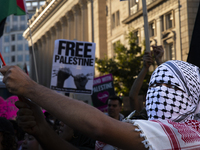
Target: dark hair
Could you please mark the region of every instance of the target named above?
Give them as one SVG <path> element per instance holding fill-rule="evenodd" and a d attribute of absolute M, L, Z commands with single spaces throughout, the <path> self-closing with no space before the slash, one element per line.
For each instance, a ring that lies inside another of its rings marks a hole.
<path fill-rule="evenodd" d="M 1 117 L 0 118 L 0 131 L 2 134 L 3 138 L 1 143 L 3 148 L 3 150 L 17 150 L 17 144 L 16 137 L 14 131 L 14 129 L 12 123 L 5 118 Z"/>
<path fill-rule="evenodd" d="M 21 127 L 19 127 L 16 121 L 17 120 L 8 120 L 12 123 L 14 130 L 16 138 L 17 136 L 18 141 L 20 141 L 24 140 L 24 137 L 25 133 Z"/>
<path fill-rule="evenodd" d="M 108 97 L 107 102 L 108 104 L 108 100 L 118 100 L 121 107 L 122 103 L 122 99 L 119 97 L 115 95 L 112 95 Z"/>
<path fill-rule="evenodd" d="M 87 136 L 86 136 L 80 132 L 76 130 L 74 130 L 74 134 L 72 138 L 69 142 L 73 145 L 75 146 L 81 150 L 94 150 L 95 148 L 95 142 L 96 140 L 91 138 Z"/>

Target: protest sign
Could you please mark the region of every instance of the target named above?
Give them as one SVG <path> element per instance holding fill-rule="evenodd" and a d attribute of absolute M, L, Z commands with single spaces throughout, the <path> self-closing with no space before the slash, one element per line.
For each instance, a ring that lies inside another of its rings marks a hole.
<path fill-rule="evenodd" d="M 115 95 L 114 87 L 113 83 L 113 79 L 112 74 L 107 74 L 109 75 L 100 76 L 102 77 L 94 78 L 93 84 L 94 83 L 93 87 L 93 91 L 92 98 L 93 106 L 104 112 L 108 111 L 107 110 L 107 100 L 109 96 L 114 95 Z"/>
<path fill-rule="evenodd" d="M 51 85 L 51 89 L 68 93 L 92 94 L 93 86 L 94 69 L 95 61 L 95 43 L 85 42 L 75 41 L 60 39 L 55 41 L 53 60 L 52 67 Z"/>
<path fill-rule="evenodd" d="M 5 100 L 3 99 L 5 98 L 0 97 L 0 117 L 4 117 L 8 119 L 14 119 L 16 118 L 18 109 L 15 105 L 15 103 L 18 99 L 18 97 L 16 96 L 12 96 L 10 97 Z"/>

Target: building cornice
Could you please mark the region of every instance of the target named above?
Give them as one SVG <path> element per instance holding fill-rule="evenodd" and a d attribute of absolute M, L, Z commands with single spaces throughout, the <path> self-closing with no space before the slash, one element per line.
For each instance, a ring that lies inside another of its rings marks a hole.
<path fill-rule="evenodd" d="M 28 39 L 29 35 L 29 32 L 31 27 L 31 31 L 33 34 L 38 30 L 36 30 L 38 26 L 44 23 L 45 23 L 45 19 L 47 19 L 52 16 L 59 7 L 60 4 L 63 4 L 67 2 L 69 0 L 46 0 L 46 1 L 45 5 L 41 6 L 39 10 L 36 11 L 36 12 L 29 21 L 29 26 L 30 28 L 27 28 L 23 34 L 23 37 L 24 35 L 25 39 Z"/>

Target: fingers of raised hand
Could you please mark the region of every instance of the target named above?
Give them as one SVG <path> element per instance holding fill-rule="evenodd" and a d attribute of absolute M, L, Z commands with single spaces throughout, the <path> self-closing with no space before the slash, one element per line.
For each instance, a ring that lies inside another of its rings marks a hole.
<path fill-rule="evenodd" d="M 24 108 L 20 109 L 17 113 L 17 121 L 19 126 L 24 127 L 32 127 L 36 124 L 35 119 L 36 118 L 32 115 L 33 113 L 30 109 Z"/>
<path fill-rule="evenodd" d="M 0 68 L 0 71 L 4 76 L 8 70 L 12 67 L 14 66 L 2 66 L 4 67 Z"/>
<path fill-rule="evenodd" d="M 23 116 L 33 116 L 33 114 L 32 110 L 31 110 L 27 108 L 20 108 L 17 113 L 17 115 L 18 117 Z"/>
<path fill-rule="evenodd" d="M 30 106 L 25 102 L 20 101 L 16 101 L 15 104 L 16 107 L 20 109 L 23 108 L 30 108 Z"/>
<path fill-rule="evenodd" d="M 23 121 L 25 122 L 21 121 L 18 120 L 18 125 L 22 128 L 31 128 L 35 126 L 36 124 L 36 122 L 34 121 Z"/>

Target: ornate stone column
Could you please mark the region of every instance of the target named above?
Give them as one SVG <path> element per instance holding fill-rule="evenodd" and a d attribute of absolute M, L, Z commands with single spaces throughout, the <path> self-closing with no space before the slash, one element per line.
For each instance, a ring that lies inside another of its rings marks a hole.
<path fill-rule="evenodd" d="M 93 17 L 92 12 L 92 5 L 91 1 L 93 0 L 87 0 L 87 18 L 88 22 L 87 20 L 88 27 L 87 36 L 88 41 L 91 42 L 93 41 L 93 24 L 92 26 L 93 22 L 92 15 Z"/>
<path fill-rule="evenodd" d="M 74 38 L 75 31 L 73 30 L 75 30 L 74 23 L 74 16 L 72 11 L 70 11 L 66 13 L 67 20 L 68 24 L 68 31 L 67 29 L 68 34 L 68 38 L 69 40 L 73 40 Z"/>
<path fill-rule="evenodd" d="M 37 65 L 39 64 L 37 63 L 38 62 L 38 43 L 36 42 L 36 43 L 34 43 L 34 50 L 33 50 L 35 55 L 35 59 L 34 59 L 34 56 L 32 55 L 33 56 L 32 59 L 33 59 L 33 62 L 32 65 L 34 66 L 32 68 L 33 68 L 33 80 L 35 80 L 37 83 L 36 72 L 38 72 L 38 66 Z M 37 71 L 35 69 L 37 69 Z M 35 65 L 36 64 L 36 66 Z M 39 80 L 39 79 L 38 79 Z M 39 82 L 39 81 L 38 81 Z"/>
<path fill-rule="evenodd" d="M 49 78 L 49 74 L 47 73 L 49 73 L 51 69 L 50 66 L 51 68 L 50 63 L 50 54 L 49 56 L 51 49 L 51 35 L 49 30 L 48 33 L 47 31 L 45 35 L 46 39 L 46 46 L 45 53 L 46 57 L 45 68 L 45 74 L 47 74 L 46 78 L 45 79 L 45 83 L 44 83 L 46 87 L 49 87 L 49 81 L 50 83 L 49 79 L 50 80 Z"/>
<path fill-rule="evenodd" d="M 157 29 L 156 33 L 157 31 L 157 43 L 158 45 L 162 45 L 162 40 L 161 42 L 162 36 L 161 38 L 162 34 L 161 23 L 161 19 L 159 16 L 156 20 L 156 25 Z"/>
<path fill-rule="evenodd" d="M 74 29 L 75 32 L 73 41 L 74 39 L 78 40 L 82 40 L 80 39 L 81 37 L 81 29 L 80 31 L 81 27 L 81 20 L 80 22 L 81 19 L 80 18 L 81 14 L 80 7 L 77 3 L 77 5 L 74 5 L 72 8 L 72 9 L 74 16 L 75 30 Z"/>
<path fill-rule="evenodd" d="M 55 40 L 62 38 L 61 37 L 61 25 L 60 21 L 55 24 L 56 34 L 56 39 Z"/>
<path fill-rule="evenodd" d="M 50 29 L 51 41 L 51 45 L 50 43 L 51 47 L 49 50 L 50 50 L 49 53 L 49 63 L 48 61 L 49 65 L 49 68 L 47 73 L 48 83 L 47 81 L 47 86 L 50 87 L 51 77 L 52 63 L 53 58 L 54 46 L 55 41 L 56 37 L 56 30 L 54 26 Z"/>
<path fill-rule="evenodd" d="M 48 55 L 44 54 L 46 53 L 46 38 L 44 34 L 41 39 L 42 43 L 41 56 L 40 60 L 41 58 L 41 64 L 39 65 L 43 66 L 40 68 L 42 69 L 41 72 L 41 84 L 45 86 L 45 78 L 46 80 L 45 74 L 46 74 L 45 70 L 46 66 L 46 62 Z"/>
<path fill-rule="evenodd" d="M 37 42 L 37 46 L 36 61 L 37 66 L 38 78 L 38 83 L 41 84 L 41 73 L 42 75 L 41 69 L 42 71 L 41 66 L 42 68 L 41 63 L 42 57 L 41 57 L 42 43 L 41 39 L 40 38 Z"/>
<path fill-rule="evenodd" d="M 67 39 L 67 20 L 65 16 L 64 16 L 60 19 L 61 27 L 61 38 L 63 39 Z"/>
<path fill-rule="evenodd" d="M 79 3 L 81 7 L 81 12 L 82 16 L 81 14 L 82 18 L 81 17 L 82 20 L 82 35 L 81 40 L 84 41 L 88 41 L 88 15 L 87 2 L 89 1 L 85 0 L 79 0 Z"/>

